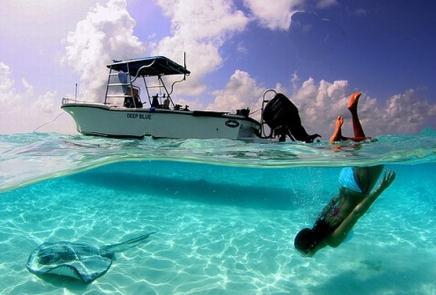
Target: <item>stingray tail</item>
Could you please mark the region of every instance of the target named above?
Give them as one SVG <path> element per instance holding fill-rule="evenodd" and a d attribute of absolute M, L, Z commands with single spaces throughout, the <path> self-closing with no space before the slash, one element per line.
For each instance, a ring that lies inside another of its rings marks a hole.
<path fill-rule="evenodd" d="M 148 239 L 152 234 L 157 233 L 155 232 L 150 232 L 152 233 L 145 234 L 129 240 L 115 244 L 104 246 L 100 248 L 101 255 L 109 254 L 117 252 L 121 252 L 136 246 L 141 243 Z"/>

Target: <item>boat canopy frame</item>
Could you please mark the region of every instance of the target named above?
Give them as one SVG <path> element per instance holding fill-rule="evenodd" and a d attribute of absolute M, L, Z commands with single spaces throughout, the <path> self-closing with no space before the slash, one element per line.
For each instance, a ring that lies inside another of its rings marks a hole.
<path fill-rule="evenodd" d="M 139 91 L 139 87 L 132 84 L 137 80 L 138 77 L 142 77 L 145 87 L 150 105 L 152 105 L 152 102 L 149 90 L 151 88 L 158 88 L 165 91 L 164 97 L 168 98 L 173 107 L 175 106 L 174 102 L 172 101 L 171 96 L 173 90 L 174 84 L 185 80 L 190 71 L 186 67 L 186 62 L 184 62 L 184 67 L 164 56 L 156 56 L 154 57 L 150 57 L 118 61 L 114 60 L 112 64 L 107 65 L 110 71 L 109 72 L 104 104 L 108 104 L 107 100 L 111 97 L 119 97 L 131 100 L 132 104 L 134 108 L 142 107 L 142 103 L 139 99 L 135 99 L 135 91 Z M 167 76 L 169 75 L 183 75 L 183 79 L 172 83 L 171 92 L 169 92 L 161 76 Z M 110 87 L 115 87 L 123 87 L 123 94 L 117 95 L 108 95 Z M 154 86 L 149 86 L 146 81 L 145 77 L 153 77 L 157 77 L 159 84 Z M 111 83 L 111 77 L 118 76 L 120 81 L 116 83 Z M 125 77 L 120 77 L 120 73 L 124 73 Z"/>

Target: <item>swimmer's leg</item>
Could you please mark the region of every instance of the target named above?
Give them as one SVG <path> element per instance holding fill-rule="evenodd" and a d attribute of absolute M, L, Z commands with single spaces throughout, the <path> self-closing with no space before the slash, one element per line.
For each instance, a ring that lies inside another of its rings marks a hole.
<path fill-rule="evenodd" d="M 362 192 L 367 194 L 372 190 L 378 179 L 380 175 L 383 170 L 383 165 L 376 165 L 378 166 L 364 167 L 353 167 L 355 178 L 359 185 L 362 190 Z"/>
<path fill-rule="evenodd" d="M 336 141 L 340 141 L 349 139 L 343 136 L 342 135 L 342 131 L 341 129 L 343 125 L 344 121 L 343 117 L 342 116 L 338 116 L 335 122 L 335 127 L 334 131 L 329 140 L 330 143 L 332 143 Z"/>
<path fill-rule="evenodd" d="M 362 93 L 358 92 L 354 92 L 350 97 L 347 105 L 350 112 L 352 116 L 352 121 L 354 136 L 353 140 L 356 141 L 361 141 L 366 139 L 366 137 L 360 122 L 358 115 L 357 108 L 359 99 Z"/>

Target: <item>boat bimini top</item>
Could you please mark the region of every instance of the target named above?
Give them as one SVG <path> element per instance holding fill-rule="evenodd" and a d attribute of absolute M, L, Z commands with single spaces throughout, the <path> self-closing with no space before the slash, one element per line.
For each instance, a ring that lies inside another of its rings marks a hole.
<path fill-rule="evenodd" d="M 133 84 L 137 79 L 141 77 L 143 81 L 150 105 L 154 107 L 158 106 L 163 107 L 162 101 L 166 99 L 167 103 L 166 108 L 169 108 L 169 104 L 176 107 L 171 98 L 173 88 L 175 83 L 184 81 L 191 72 L 186 68 L 186 64 L 183 66 L 163 56 L 150 57 L 124 60 L 120 61 L 114 60 L 112 64 L 106 65 L 110 70 L 108 80 L 104 104 L 111 104 L 118 99 L 122 98 L 124 101 L 123 106 L 129 108 L 142 108 L 143 104 L 140 98 L 140 89 L 137 85 Z M 169 75 L 183 75 L 183 79 L 172 83 L 170 92 L 168 90 L 161 76 L 167 76 Z M 145 77 L 157 77 L 158 85 L 148 85 Z M 153 96 L 150 95 L 150 88 L 159 88 L 159 93 Z"/>
<path fill-rule="evenodd" d="M 182 66 L 171 60 L 163 56 L 154 56 L 156 57 L 151 57 L 118 61 L 114 60 L 112 64 L 106 65 L 109 69 L 117 71 L 122 71 L 128 73 L 133 77 L 144 76 L 152 76 L 175 75 L 189 75 L 190 71 L 186 69 L 186 66 Z"/>

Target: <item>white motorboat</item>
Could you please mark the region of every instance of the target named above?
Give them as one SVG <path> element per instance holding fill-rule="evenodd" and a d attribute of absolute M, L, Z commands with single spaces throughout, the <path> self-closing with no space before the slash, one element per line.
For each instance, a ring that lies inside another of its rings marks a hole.
<path fill-rule="evenodd" d="M 257 137 L 261 134 L 261 124 L 249 116 L 249 109 L 239 110 L 235 113 L 207 111 L 189 110 L 189 106 L 181 106 L 173 102 L 172 93 L 175 83 L 183 81 L 191 73 L 186 68 L 163 56 L 116 61 L 108 65 L 109 71 L 108 79 L 104 101 L 100 103 L 81 101 L 64 97 L 61 108 L 70 114 L 75 121 L 78 130 L 81 134 L 114 137 L 141 138 L 145 136 L 151 136 L 157 138 L 210 138 L 249 139 Z M 173 82 L 169 91 L 165 84 L 164 76 L 181 75 L 183 79 Z M 141 99 L 141 90 L 146 93 L 145 100 Z M 158 83 L 151 86 L 151 78 Z"/>

